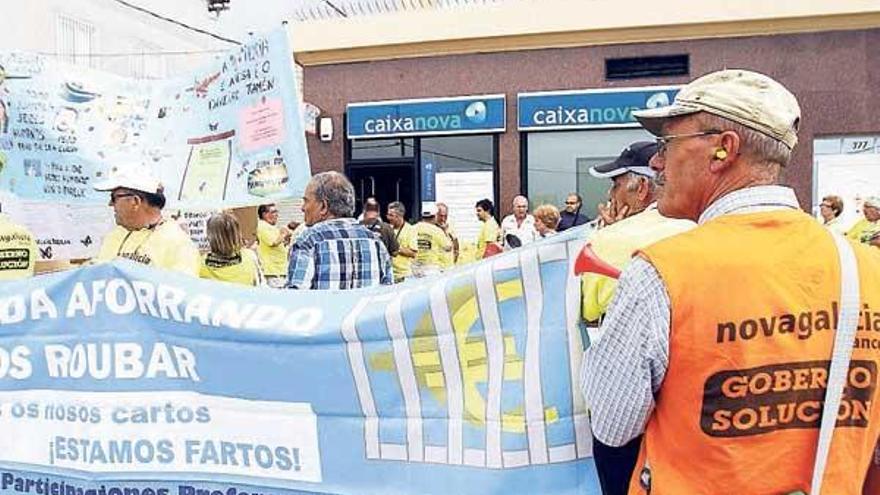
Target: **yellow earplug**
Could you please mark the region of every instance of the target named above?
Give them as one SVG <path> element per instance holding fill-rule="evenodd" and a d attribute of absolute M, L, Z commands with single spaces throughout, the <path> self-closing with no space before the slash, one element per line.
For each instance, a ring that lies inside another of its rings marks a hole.
<path fill-rule="evenodd" d="M 715 158 L 719 160 L 723 160 L 727 158 L 728 157 L 728 153 L 725 148 L 720 148 L 716 150 L 715 154 Z"/>

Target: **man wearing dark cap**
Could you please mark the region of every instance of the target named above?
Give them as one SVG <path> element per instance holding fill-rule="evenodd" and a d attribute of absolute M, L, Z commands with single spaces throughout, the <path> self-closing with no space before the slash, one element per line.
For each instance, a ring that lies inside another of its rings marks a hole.
<path fill-rule="evenodd" d="M 790 494 L 795 493 L 860 495 L 880 432 L 880 387 L 876 371 L 880 366 L 880 325 L 868 325 L 866 313 L 880 307 L 880 252 L 831 233 L 802 210 L 792 189 L 778 185 L 780 169 L 788 164 L 796 143 L 801 114 L 796 97 L 778 81 L 757 72 L 738 69 L 718 71 L 698 78 L 681 89 L 671 106 L 633 112 L 644 128 L 656 136 L 660 147 L 651 162 L 659 183 L 658 208 L 662 215 L 698 222 L 696 228 L 641 249 L 620 275 L 616 294 L 603 321 L 601 337 L 585 352 L 581 378 L 595 440 L 611 450 L 639 441 L 639 457 L 628 487 L 628 494 L 743 493 Z"/>
<path fill-rule="evenodd" d="M 164 187 L 144 166 L 132 165 L 113 166 L 107 179 L 94 185 L 95 190 L 110 192 L 109 206 L 113 207 L 117 226 L 103 240 L 96 261 L 107 261 L 117 258 L 123 258 L 154 267 L 176 271 L 198 276 L 201 261 L 198 250 L 190 238 L 175 221 L 166 221 L 161 211 L 165 204 Z"/>
<path fill-rule="evenodd" d="M 612 179 L 612 185 L 608 192 L 609 197 L 607 203 L 598 205 L 599 216 L 602 225 L 609 225 L 625 218 L 643 211 L 648 205 L 654 202 L 654 174 L 648 163 L 658 149 L 656 143 L 648 141 L 636 142 L 625 148 L 616 160 L 602 165 L 592 167 L 588 170 L 592 176 L 599 178 L 608 178 Z"/>
<path fill-rule="evenodd" d="M 605 225 L 591 237 L 590 244 L 599 259 L 621 270 L 627 266 L 636 251 L 662 239 L 684 232 L 695 226 L 691 221 L 666 218 L 659 213 L 655 201 L 655 173 L 648 165 L 658 148 L 656 142 L 636 142 L 624 149 L 615 161 L 593 167 L 589 171 L 594 177 L 611 179 L 612 185 L 608 192 L 608 206 L 599 212 Z M 634 467 L 639 446 L 638 440 L 629 443 L 627 449 L 607 449 L 600 443 L 594 444 L 594 453 L 600 480 L 605 494 L 621 493 L 613 487 L 625 486 Z M 594 272 L 582 275 L 582 316 L 588 323 L 588 329 L 594 330 L 604 315 L 617 287 L 617 280 Z M 598 337 L 598 333 L 592 331 L 590 335 Z"/>

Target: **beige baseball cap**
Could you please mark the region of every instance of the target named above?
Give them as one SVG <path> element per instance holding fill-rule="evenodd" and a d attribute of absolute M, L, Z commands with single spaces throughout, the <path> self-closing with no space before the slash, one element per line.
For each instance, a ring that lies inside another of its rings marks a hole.
<path fill-rule="evenodd" d="M 731 69 L 710 73 L 694 80 L 681 89 L 670 106 L 636 111 L 632 113 L 646 130 L 657 136 L 662 134 L 661 128 L 666 119 L 702 112 L 706 112 L 741 124 L 782 142 L 791 150 L 796 145 L 801 113 L 796 97 L 780 83 L 763 74 L 741 69 Z"/>

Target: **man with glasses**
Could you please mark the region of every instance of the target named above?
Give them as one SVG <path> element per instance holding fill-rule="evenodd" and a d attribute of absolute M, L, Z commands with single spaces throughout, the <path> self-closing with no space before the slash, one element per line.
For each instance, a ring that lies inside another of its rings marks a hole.
<path fill-rule="evenodd" d="M 256 235 L 258 244 L 257 251 L 267 285 L 273 288 L 283 288 L 287 280 L 288 260 L 288 249 L 292 236 L 292 232 L 284 226 L 280 227 L 276 226 L 280 215 L 275 203 L 259 205 L 257 212 L 258 216 Z"/>
<path fill-rule="evenodd" d="M 161 211 L 166 201 L 162 185 L 145 167 L 136 165 L 112 167 L 107 180 L 94 184 L 95 191 L 111 191 L 109 204 L 114 210 L 116 226 L 103 240 L 95 261 L 107 261 L 117 258 L 124 258 L 150 266 L 186 273 L 194 276 L 198 276 L 201 260 L 197 247 L 177 223 L 163 218 Z"/>
<path fill-rule="evenodd" d="M 781 168 L 787 165 L 796 144 L 801 111 L 794 95 L 771 77 L 745 70 L 723 70 L 698 78 L 680 90 L 671 106 L 634 112 L 639 122 L 658 138 L 659 149 L 651 162 L 661 189 L 658 206 L 661 215 L 697 221 L 697 228 L 643 248 L 621 274 L 617 291 L 602 325 L 602 337 L 584 353 L 582 384 L 596 440 L 610 450 L 626 446 L 644 434 L 628 493 L 787 493 L 810 491 L 825 384 L 835 331 L 834 317 L 840 300 L 840 265 L 834 236 L 801 210 L 792 189 L 777 185 Z M 880 400 L 876 373 L 866 383 L 850 384 L 844 427 L 837 427 L 824 478 L 823 493 L 859 495 L 880 430 Z M 854 244 L 862 301 L 866 308 L 880 308 L 880 253 Z M 859 345 L 853 351 L 852 361 L 874 370 L 880 365 L 880 349 Z M 864 412 L 858 420 L 852 416 L 852 407 Z M 877 333 L 859 332 L 868 341 Z M 804 381 L 804 373 L 822 378 Z"/>
<path fill-rule="evenodd" d="M 570 228 L 584 224 L 590 221 L 588 217 L 580 213 L 583 203 L 581 196 L 576 193 L 570 193 L 565 200 L 565 207 L 560 213 L 560 220 L 556 230 L 561 232 Z"/>

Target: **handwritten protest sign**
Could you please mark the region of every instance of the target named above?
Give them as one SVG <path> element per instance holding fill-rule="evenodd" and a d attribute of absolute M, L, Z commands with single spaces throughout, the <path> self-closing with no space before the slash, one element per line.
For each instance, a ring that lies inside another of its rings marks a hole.
<path fill-rule="evenodd" d="M 33 54 L 0 51 L 0 188 L 25 198 L 62 202 L 106 202 L 106 193 L 93 192 L 91 184 L 106 177 L 111 166 L 135 163 L 149 169 L 162 180 L 170 205 L 185 207 L 224 207 L 259 204 L 273 198 L 300 197 L 310 174 L 292 56 L 285 29 L 279 29 L 264 36 L 253 36 L 240 46 L 189 74 L 165 80 L 135 80 L 63 63 Z"/>

